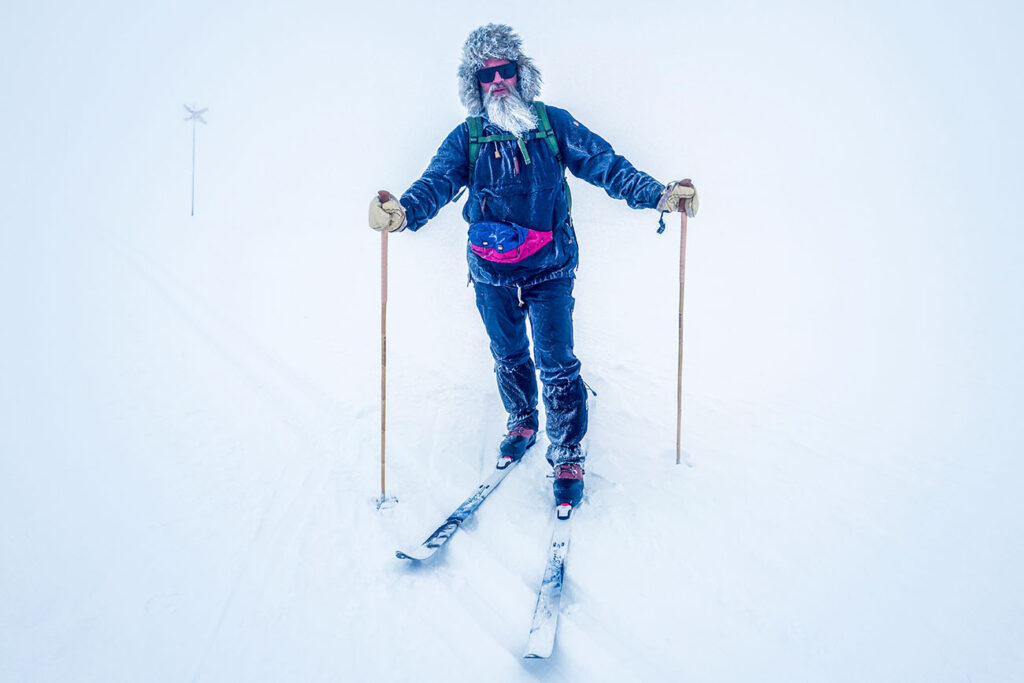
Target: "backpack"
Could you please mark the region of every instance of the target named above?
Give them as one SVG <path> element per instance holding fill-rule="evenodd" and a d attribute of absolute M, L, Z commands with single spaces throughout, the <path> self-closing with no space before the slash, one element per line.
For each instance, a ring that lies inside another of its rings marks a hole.
<path fill-rule="evenodd" d="M 565 166 L 554 131 L 551 126 L 544 103 L 538 100 L 533 103 L 533 107 L 538 119 L 539 125 L 538 131 L 528 134 L 522 139 L 510 134 L 488 135 L 483 135 L 483 119 L 479 116 L 470 116 L 466 120 L 469 131 L 469 179 L 467 184 L 472 183 L 475 169 L 475 165 L 479 157 L 481 146 L 487 142 L 510 141 L 516 141 L 526 165 L 531 164 L 531 159 L 525 144 L 526 140 L 544 139 L 552 153 L 558 162 L 563 172 L 563 186 L 567 199 L 568 208 L 571 223 L 571 211 L 572 201 L 570 189 L 567 181 L 564 176 Z M 462 192 L 453 199 L 458 200 Z"/>

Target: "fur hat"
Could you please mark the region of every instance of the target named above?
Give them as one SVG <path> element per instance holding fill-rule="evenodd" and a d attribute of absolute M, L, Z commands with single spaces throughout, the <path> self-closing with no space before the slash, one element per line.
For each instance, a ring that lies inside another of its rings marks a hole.
<path fill-rule="evenodd" d="M 527 104 L 531 104 L 539 94 L 542 81 L 540 72 L 530 59 L 523 54 L 521 49 L 522 41 L 510 26 L 492 23 L 478 28 L 471 33 L 464 44 L 462 60 L 458 72 L 460 99 L 471 116 L 481 116 L 484 112 L 481 94 L 481 88 L 475 73 L 485 66 L 485 59 L 505 59 L 518 63 L 518 88 L 520 96 Z"/>

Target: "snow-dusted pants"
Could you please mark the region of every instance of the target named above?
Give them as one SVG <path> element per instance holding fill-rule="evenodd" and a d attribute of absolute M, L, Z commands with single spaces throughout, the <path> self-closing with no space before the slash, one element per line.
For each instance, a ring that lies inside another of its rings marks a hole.
<path fill-rule="evenodd" d="M 580 375 L 580 363 L 573 353 L 573 332 L 572 315 L 574 304 L 572 278 L 559 278 L 522 288 L 475 283 L 476 302 L 489 337 L 499 392 L 508 415 L 508 429 L 521 426 L 538 429 L 536 373 L 526 329 L 526 320 L 529 316 L 533 342 L 533 353 L 543 386 L 543 398 L 547 414 L 546 430 L 550 443 L 561 446 L 573 446 L 579 444 L 586 432 L 588 419 L 586 390 Z"/>

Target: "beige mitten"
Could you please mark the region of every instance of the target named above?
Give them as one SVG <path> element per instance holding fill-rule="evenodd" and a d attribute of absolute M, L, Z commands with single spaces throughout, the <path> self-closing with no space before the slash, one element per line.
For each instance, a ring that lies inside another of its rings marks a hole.
<path fill-rule="evenodd" d="M 699 199 L 695 188 L 689 178 L 680 181 L 670 183 L 662 194 L 657 205 L 657 210 L 671 212 L 680 211 L 680 203 L 688 217 L 694 217 L 699 207 Z"/>
<path fill-rule="evenodd" d="M 398 200 L 391 196 L 386 202 L 382 203 L 379 197 L 374 197 L 369 208 L 369 227 L 378 231 L 385 230 L 392 232 L 403 230 L 407 223 L 405 210 L 401 205 Z"/>

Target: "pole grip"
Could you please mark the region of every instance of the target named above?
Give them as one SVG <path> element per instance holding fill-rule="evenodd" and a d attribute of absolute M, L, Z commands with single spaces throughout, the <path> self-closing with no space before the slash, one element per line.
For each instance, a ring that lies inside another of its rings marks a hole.
<path fill-rule="evenodd" d="M 390 192 L 386 190 L 379 190 L 378 195 L 379 201 L 383 204 L 390 200 L 391 196 Z"/>

